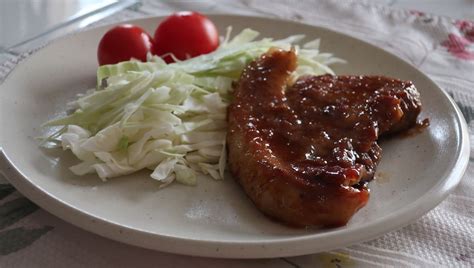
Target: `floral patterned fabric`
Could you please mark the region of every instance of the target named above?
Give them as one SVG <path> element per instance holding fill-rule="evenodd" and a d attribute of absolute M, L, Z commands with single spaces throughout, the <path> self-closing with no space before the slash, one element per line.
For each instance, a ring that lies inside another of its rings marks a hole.
<path fill-rule="evenodd" d="M 440 205 L 414 223 L 402 229 L 388 233 L 372 241 L 328 252 L 298 257 L 260 260 L 224 260 L 181 256 L 143 249 L 119 243 L 84 231 L 49 214 L 25 198 L 4 180 L 0 187 L 0 267 L 209 267 L 415 267 L 474 267 L 474 159 L 471 148 L 471 159 L 465 175 L 459 187 Z M 415 11 L 395 9 L 371 4 L 362 1 L 258 0 L 222 0 L 218 2 L 206 1 L 146 1 L 105 19 L 96 25 L 154 15 L 165 15 L 172 11 L 187 10 L 216 13 L 232 13 L 285 18 L 334 29 L 365 40 L 394 53 L 421 69 L 453 97 L 463 113 L 469 125 L 471 141 L 474 135 L 474 22 L 464 20 L 456 20 Z M 12 57 L 0 66 L 0 82 L 4 79 L 14 66 L 33 52 L 29 51 L 21 55 Z"/>
<path fill-rule="evenodd" d="M 474 60 L 474 23 L 470 21 L 465 20 L 461 20 L 454 23 L 457 29 L 454 33 L 450 33 L 447 39 L 442 42 L 441 41 L 441 45 L 447 48 L 448 52 L 462 60 Z"/>

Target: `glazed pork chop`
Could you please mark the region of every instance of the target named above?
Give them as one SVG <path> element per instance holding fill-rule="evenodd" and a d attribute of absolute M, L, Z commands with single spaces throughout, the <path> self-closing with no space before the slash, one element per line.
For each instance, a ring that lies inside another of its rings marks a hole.
<path fill-rule="evenodd" d="M 376 167 L 380 160 L 382 151 L 377 142 L 379 137 L 403 131 L 414 125 L 421 108 L 419 93 L 411 82 L 379 76 L 303 76 L 292 82 L 290 78 L 296 67 L 296 56 L 294 52 L 273 49 L 246 66 L 235 88 L 233 101 L 228 110 L 228 159 L 231 173 L 257 207 L 266 215 L 293 226 L 320 226 L 331 227 L 345 225 L 354 214 L 367 203 L 369 196 L 367 182 L 373 179 Z"/>

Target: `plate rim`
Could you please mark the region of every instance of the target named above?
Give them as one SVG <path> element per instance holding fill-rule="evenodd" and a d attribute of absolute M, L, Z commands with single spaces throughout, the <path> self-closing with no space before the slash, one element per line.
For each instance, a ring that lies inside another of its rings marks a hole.
<path fill-rule="evenodd" d="M 0 171 L 5 177 L 18 191 L 50 213 L 78 227 L 107 238 L 117 241 L 141 247 L 172 253 L 206 257 L 251 259 L 256 258 L 288 257 L 326 251 L 373 239 L 389 231 L 393 231 L 409 224 L 422 216 L 442 202 L 460 182 L 468 164 L 470 151 L 468 129 L 464 117 L 451 97 L 427 75 L 415 66 L 389 51 L 358 38 L 326 27 L 277 18 L 231 14 L 215 13 L 207 13 L 212 19 L 218 17 L 232 17 L 236 19 L 244 19 L 274 21 L 291 23 L 295 25 L 303 25 L 344 36 L 346 38 L 354 39 L 391 56 L 408 65 L 433 85 L 448 101 L 450 107 L 454 109 L 458 143 L 456 159 L 451 170 L 444 179 L 433 185 L 430 189 L 408 206 L 386 215 L 366 225 L 347 230 L 336 228 L 323 233 L 311 234 L 295 238 L 278 238 L 259 241 L 241 242 L 217 240 L 204 240 L 170 236 L 130 227 L 92 215 L 87 212 L 66 203 L 44 190 L 41 186 L 33 183 L 13 163 L 0 145 Z M 138 24 L 142 21 L 153 19 L 161 20 L 167 16 L 149 16 L 141 18 L 113 23 L 90 28 L 84 31 L 75 32 L 53 40 L 44 45 L 27 58 L 21 61 L 19 65 L 24 66 L 39 52 L 53 43 L 63 41 L 85 32 L 108 28 L 112 26 L 124 23 L 133 23 Z M 0 85 L 1 88 L 18 70 L 18 66 L 11 71 Z M 324 246 L 314 244 L 314 240 L 328 239 Z M 401 215 L 411 215 L 408 220 Z M 333 239 L 333 235 L 339 237 L 337 242 Z"/>

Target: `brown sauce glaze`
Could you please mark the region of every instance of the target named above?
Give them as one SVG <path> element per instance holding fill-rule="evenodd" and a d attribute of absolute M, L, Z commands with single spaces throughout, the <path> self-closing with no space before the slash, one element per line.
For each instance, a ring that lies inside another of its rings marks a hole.
<path fill-rule="evenodd" d="M 399 133 L 398 134 L 397 136 L 401 138 L 411 137 L 419 134 L 423 132 L 425 129 L 429 127 L 430 123 L 429 119 L 427 118 L 426 118 L 421 121 L 417 122 L 416 123 L 413 127 Z"/>
<path fill-rule="evenodd" d="M 368 182 L 373 179 L 376 167 L 381 157 L 381 149 L 376 142 L 379 137 L 404 131 L 414 125 L 421 108 L 418 92 L 410 82 L 379 76 L 333 76 L 329 75 L 300 77 L 290 86 L 287 81 L 292 80 L 290 74 L 296 67 L 296 55 L 293 51 L 271 50 L 245 68 L 234 90 L 234 99 L 228 109 L 228 123 L 227 141 L 229 169 L 235 179 L 260 210 L 267 215 L 293 226 L 321 226 L 330 227 L 345 225 L 355 212 L 366 204 L 369 197 Z"/>
<path fill-rule="evenodd" d="M 249 124 L 256 129 L 276 157 L 290 164 L 294 173 L 307 179 L 345 185 L 352 185 L 371 180 L 381 156 L 381 149 L 376 142 L 379 137 L 385 133 L 399 132 L 414 124 L 413 120 L 419 112 L 419 99 L 412 83 L 379 76 L 336 76 L 327 75 L 300 78 L 284 92 L 282 91 L 266 104 L 254 106 L 253 115 Z M 406 115 L 408 110 L 416 115 Z"/>

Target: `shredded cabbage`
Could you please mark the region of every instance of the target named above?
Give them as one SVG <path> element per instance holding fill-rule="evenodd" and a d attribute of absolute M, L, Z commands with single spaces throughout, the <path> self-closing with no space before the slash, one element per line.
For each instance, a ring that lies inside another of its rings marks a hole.
<path fill-rule="evenodd" d="M 259 33 L 247 28 L 230 40 L 230 27 L 225 38 L 217 50 L 211 53 L 183 61 L 167 64 L 159 57 L 149 56 L 148 62 L 131 61 L 99 67 L 97 73 L 97 87 L 80 96 L 68 105 L 73 112 L 64 117 L 55 119 L 44 124 L 45 127 L 64 126 L 60 130 L 45 140 L 59 145 L 65 150 L 69 150 L 82 162 L 69 168 L 74 174 L 81 175 L 95 172 L 102 180 L 132 173 L 145 168 L 153 170 L 150 176 L 164 186 L 174 181 L 189 185 L 196 185 L 198 173 L 210 175 L 214 179 L 223 179 L 226 165 L 225 139 L 226 133 L 226 109 L 231 98 L 232 82 L 236 80 L 246 65 L 272 47 L 287 49 L 294 47 L 298 56 L 298 67 L 294 75 L 312 74 L 317 75 L 334 72 L 327 65 L 343 61 L 325 53 L 319 53 L 319 39 L 309 42 L 300 47 L 296 44 L 305 37 L 299 34 L 280 40 L 268 38 L 257 40 Z"/>

